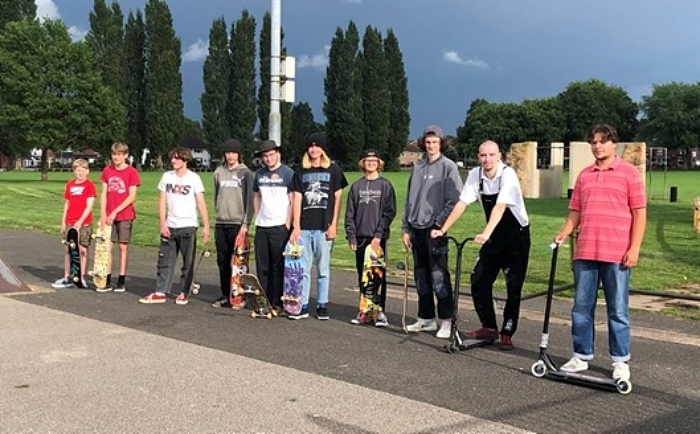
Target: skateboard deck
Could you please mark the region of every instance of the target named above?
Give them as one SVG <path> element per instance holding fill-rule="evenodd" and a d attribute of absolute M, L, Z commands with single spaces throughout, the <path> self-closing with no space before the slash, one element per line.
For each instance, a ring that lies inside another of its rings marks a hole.
<path fill-rule="evenodd" d="M 112 244 L 111 240 L 112 226 L 110 225 L 105 225 L 103 229 L 99 229 L 99 224 L 97 230 L 93 235 L 95 242 L 94 246 L 93 270 L 88 273 L 92 278 L 93 283 L 97 288 L 104 289 L 107 285 L 107 277 L 111 272 L 111 266 Z"/>
<path fill-rule="evenodd" d="M 250 249 L 250 245 L 248 237 L 245 237 L 244 245 L 235 247 L 231 260 L 231 267 L 232 271 L 231 278 L 231 287 L 229 301 L 231 308 L 235 310 L 238 310 L 244 307 L 243 303 L 245 299 L 244 297 L 243 288 L 240 283 L 240 276 L 248 273 Z"/>
<path fill-rule="evenodd" d="M 303 240 L 299 239 L 297 244 L 287 243 L 284 252 L 284 283 L 282 299 L 284 312 L 291 315 L 296 315 L 300 313 L 302 309 L 303 270 L 302 256 L 303 254 Z"/>
<path fill-rule="evenodd" d="M 242 274 L 240 278 L 239 282 L 244 294 L 252 294 L 252 307 L 251 318 L 262 318 L 271 319 L 278 314 L 272 307 L 270 301 L 256 276 L 252 274 Z"/>
<path fill-rule="evenodd" d="M 83 288 L 82 279 L 82 273 L 80 260 L 79 241 L 79 233 L 77 229 L 73 228 L 69 228 L 66 233 L 66 237 L 64 242 L 68 248 L 69 260 L 69 275 L 68 277 L 71 282 L 79 288 Z"/>
<path fill-rule="evenodd" d="M 381 250 L 377 251 L 371 246 L 366 246 L 364 258 L 364 265 L 360 288 L 360 294 L 358 311 L 358 315 L 360 323 L 372 323 L 376 322 L 378 316 L 381 311 L 380 302 L 382 287 L 381 287 L 384 277 L 385 265 L 383 261 L 383 253 Z"/>
<path fill-rule="evenodd" d="M 198 260 L 197 261 L 193 274 L 193 279 L 188 296 L 193 293 L 194 295 L 198 294 L 201 288 L 201 284 L 197 280 L 199 273 L 200 266 L 203 259 L 211 256 L 211 252 L 207 246 L 205 246 L 202 251 Z"/>

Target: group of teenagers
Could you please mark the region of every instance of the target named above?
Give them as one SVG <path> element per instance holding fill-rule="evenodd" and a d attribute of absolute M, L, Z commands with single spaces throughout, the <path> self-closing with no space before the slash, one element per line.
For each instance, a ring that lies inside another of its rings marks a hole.
<path fill-rule="evenodd" d="M 413 269 L 418 298 L 417 320 L 406 327 L 408 332 L 436 332 L 436 338 L 449 339 L 455 306 L 448 260 L 448 232 L 471 203 L 480 202 L 486 223 L 473 240 L 481 246 L 470 278 L 472 299 L 482 327 L 466 333 L 468 338 L 498 341 L 501 350 L 513 349 L 512 337 L 517 331 L 522 288 L 527 274 L 530 246 L 530 222 L 516 171 L 503 162 L 498 143 L 486 140 L 478 148 L 479 165 L 469 171 L 463 183 L 457 164 L 443 155 L 448 145 L 442 130 L 436 126 L 427 127 L 418 142 L 425 158 L 415 163 L 409 177 L 401 227 L 402 243 L 413 255 Z M 241 309 L 245 304 L 230 305 L 231 257 L 238 246 L 244 245 L 252 221 L 255 225 L 254 241 L 256 273 L 275 311 L 283 314 L 284 245 L 303 241 L 302 311 L 286 317 L 295 320 L 309 318 L 312 265 L 316 265 L 315 284 L 317 290 L 315 316 L 320 320 L 329 320 L 330 257 L 337 236 L 343 191 L 349 184 L 341 168 L 330 159 L 324 133 L 309 134 L 300 167 L 296 171 L 281 162 L 281 147 L 272 140 L 261 141 L 254 153 L 263 163 L 255 173 L 242 162 L 242 144 L 232 137 L 222 145 L 223 163 L 214 171 L 215 240 L 221 295 L 211 306 Z M 560 368 L 568 372 L 584 372 L 594 355 L 594 318 L 599 282 L 604 290 L 608 317 L 609 347 L 614 379 L 630 380 L 630 321 L 628 305 L 630 270 L 637 264 L 646 223 L 646 197 L 642 176 L 635 167 L 616 156 L 617 132 L 610 124 L 596 124 L 586 134 L 595 162 L 580 172 L 570 200 L 568 217 L 553 241 L 561 243 L 577 230 L 573 262 L 574 300 L 572 311 L 573 357 Z M 138 301 L 144 304 L 166 303 L 170 296 L 178 253 L 183 258 L 176 305 L 187 305 L 193 277 L 199 219 L 203 244 L 210 239 L 210 224 L 201 177 L 186 166 L 193 157 L 189 148 L 179 147 L 169 152 L 172 170 L 164 173 L 158 185 L 160 239 L 154 291 Z M 381 175 L 385 163 L 375 149 L 364 149 L 358 164 L 364 175 L 350 186 L 345 211 L 345 232 L 349 248 L 355 252 L 359 285 L 363 272 L 365 251 L 369 246 L 385 254 L 391 225 L 397 214 L 396 194 L 391 182 Z M 126 291 L 126 275 L 136 193 L 140 183 L 138 172 L 128 164 L 128 145 L 116 142 L 111 149 L 111 164 L 102 171 L 99 226 L 112 225 L 112 241 L 119 245 L 119 275 L 114 285 L 110 274 L 107 287 L 95 289 L 99 292 Z M 88 178 L 88 163 L 77 159 L 73 165 L 75 177 L 66 184 L 61 230 L 73 227 L 79 230 L 82 270 L 86 270 L 96 188 Z M 493 303 L 493 284 L 501 271 L 504 275 L 507 295 L 500 329 Z M 374 325 L 385 328 L 386 279 L 382 280 L 379 305 L 383 308 Z M 53 287 L 71 286 L 67 254 L 64 276 Z"/>

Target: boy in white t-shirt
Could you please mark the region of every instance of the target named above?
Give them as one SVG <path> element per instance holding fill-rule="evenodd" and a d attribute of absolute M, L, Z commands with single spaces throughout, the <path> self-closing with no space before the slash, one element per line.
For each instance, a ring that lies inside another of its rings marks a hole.
<path fill-rule="evenodd" d="M 158 186 L 160 192 L 159 205 L 159 215 L 161 240 L 158 259 L 155 291 L 139 300 L 140 303 L 148 304 L 165 303 L 171 290 L 177 255 L 181 252 L 183 259 L 180 280 L 180 293 L 174 302 L 179 305 L 186 305 L 189 300 L 189 290 L 193 280 L 198 220 L 197 211 L 199 210 L 203 225 L 202 235 L 205 245 L 209 238 L 209 220 L 204 197 L 204 187 L 199 175 L 188 170 L 186 163 L 192 159 L 191 150 L 181 147 L 172 150 L 169 154 L 173 170 L 163 174 Z"/>

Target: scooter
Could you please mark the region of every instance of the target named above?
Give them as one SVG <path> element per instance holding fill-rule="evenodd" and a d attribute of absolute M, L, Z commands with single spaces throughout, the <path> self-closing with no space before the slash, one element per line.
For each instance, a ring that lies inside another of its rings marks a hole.
<path fill-rule="evenodd" d="M 559 247 L 559 243 L 553 243 L 548 246 L 552 252 L 552 256 L 550 270 L 543 327 L 538 361 L 533 364 L 531 368 L 531 373 L 537 378 L 546 377 L 553 380 L 566 382 L 579 385 L 593 387 L 612 391 L 616 391 L 622 394 L 629 394 L 632 390 L 632 383 L 627 380 L 616 380 L 609 378 L 588 375 L 581 373 L 573 373 L 561 371 L 551 358 L 547 352 L 549 337 L 548 329 L 551 312 L 551 308 L 554 291 L 554 281 L 556 273 L 556 265 Z"/>
<path fill-rule="evenodd" d="M 458 315 L 459 293 L 462 259 L 464 247 L 469 242 L 473 241 L 473 238 L 467 238 L 461 241 L 450 236 L 446 238 L 455 244 L 457 251 L 456 260 L 454 289 L 453 292 L 454 307 L 451 325 L 450 343 L 444 346 L 444 351 L 448 353 L 454 353 L 480 347 L 491 345 L 495 342 L 493 339 L 465 339 L 462 335 L 458 328 Z"/>

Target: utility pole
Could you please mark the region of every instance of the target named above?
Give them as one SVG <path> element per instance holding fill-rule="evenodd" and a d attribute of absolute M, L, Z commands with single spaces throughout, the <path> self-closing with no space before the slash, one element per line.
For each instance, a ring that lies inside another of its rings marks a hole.
<path fill-rule="evenodd" d="M 281 119 L 280 106 L 281 94 L 280 90 L 281 80 L 280 68 L 281 58 L 281 0 L 271 0 L 271 50 L 270 69 L 271 75 L 270 98 L 269 131 L 269 139 L 274 140 L 277 145 L 281 147 Z"/>

